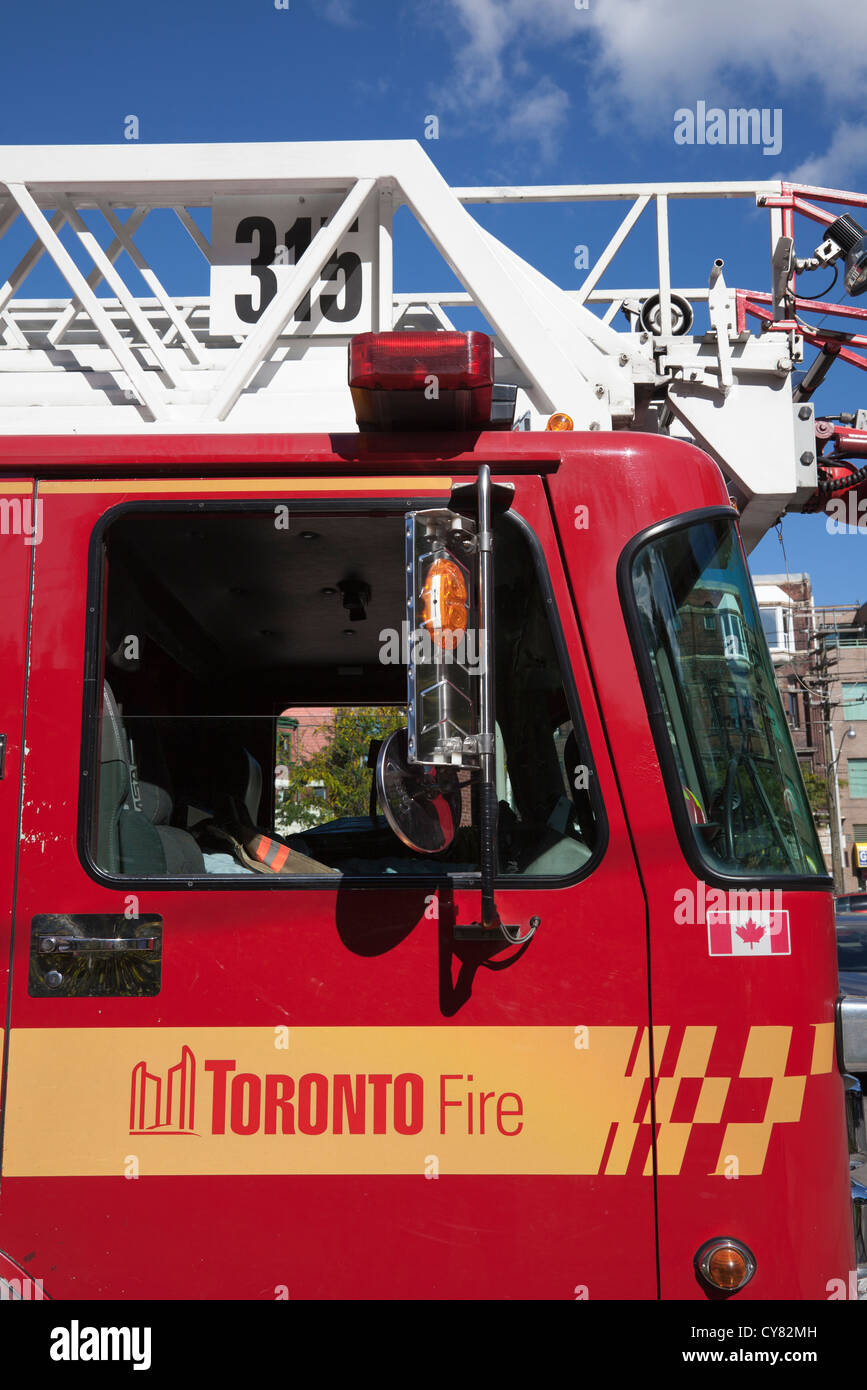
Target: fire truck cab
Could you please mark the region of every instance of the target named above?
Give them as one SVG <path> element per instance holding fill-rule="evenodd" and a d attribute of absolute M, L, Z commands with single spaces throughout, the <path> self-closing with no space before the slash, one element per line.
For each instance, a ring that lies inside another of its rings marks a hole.
<path fill-rule="evenodd" d="M 626 305 L 626 334 L 585 307 L 605 265 L 575 301 L 481 229 L 416 146 L 402 144 L 0 152 L 0 232 L 25 223 L 34 237 L 0 294 L 0 749 L 0 1014 L 3 1024 L 0 1280 L 62 1299 L 361 1298 L 817 1299 L 857 1297 L 867 1194 L 850 1176 L 866 1149 L 857 1083 L 864 1025 L 839 1003 L 831 890 L 775 682 L 743 550 L 788 500 L 814 496 L 820 477 L 801 457 L 805 422 L 787 380 L 801 346 L 793 329 L 772 347 L 735 330 L 735 298 L 712 276 L 707 334 L 673 333 L 678 298 L 661 268 L 655 320 Z M 391 272 L 392 216 L 404 202 L 434 239 L 492 330 L 457 333 L 438 294 L 394 295 Z M 150 209 L 168 211 L 211 265 L 210 296 L 192 302 L 168 293 L 134 238 Z M 764 389 L 778 446 L 761 476 L 727 468 L 704 410 L 715 388 L 734 429 Z M 296 710 L 332 751 L 320 809 L 302 758 L 286 798 L 275 781 L 282 716 Z M 15 297 L 43 250 L 71 286 L 66 301 Z M 135 266 L 152 295 L 136 299 L 115 263 Z M 70 237 L 92 257 L 88 276 L 70 251 Z M 703 380 L 686 381 L 687 342 Z"/>

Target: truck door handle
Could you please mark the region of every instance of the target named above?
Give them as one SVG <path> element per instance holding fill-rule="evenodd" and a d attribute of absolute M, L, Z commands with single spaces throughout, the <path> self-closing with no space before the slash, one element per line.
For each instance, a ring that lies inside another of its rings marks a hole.
<path fill-rule="evenodd" d="M 38 954 L 59 953 L 77 955 L 111 954 L 130 951 L 139 952 L 143 951 L 154 952 L 158 950 L 157 938 L 117 938 L 58 936 L 43 936 L 38 939 Z"/>

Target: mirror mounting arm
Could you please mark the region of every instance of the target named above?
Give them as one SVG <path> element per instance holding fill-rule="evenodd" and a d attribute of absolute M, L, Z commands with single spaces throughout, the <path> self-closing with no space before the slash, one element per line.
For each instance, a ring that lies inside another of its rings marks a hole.
<path fill-rule="evenodd" d="M 483 464 L 478 470 L 478 552 L 480 607 L 480 644 L 482 659 L 480 682 L 480 719 L 479 723 L 480 767 L 481 926 L 491 932 L 501 926 L 495 902 L 494 888 L 497 860 L 497 830 L 498 812 L 496 774 L 494 687 L 493 596 L 493 563 L 490 498 L 490 468 Z"/>
<path fill-rule="evenodd" d="M 478 517 L 477 548 L 479 572 L 479 614 L 481 659 L 478 744 L 480 775 L 479 797 L 480 821 L 481 922 L 463 926 L 455 925 L 454 934 L 457 940 L 491 940 L 496 932 L 511 944 L 522 944 L 534 934 L 540 919 L 534 918 L 528 931 L 522 934 L 520 928 L 507 926 L 501 922 L 495 899 L 495 881 L 498 859 L 497 839 L 499 809 L 497 795 L 496 767 L 493 604 L 494 587 L 493 566 L 493 539 L 491 527 L 491 479 L 489 466 L 482 464 L 478 476 Z"/>

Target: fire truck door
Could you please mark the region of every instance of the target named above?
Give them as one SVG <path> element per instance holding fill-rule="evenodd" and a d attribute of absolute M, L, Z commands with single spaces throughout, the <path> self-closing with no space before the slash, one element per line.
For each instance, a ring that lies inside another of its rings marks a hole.
<path fill-rule="evenodd" d="M 370 784 L 356 741 L 339 763 L 346 732 L 386 726 L 406 703 L 406 668 L 400 664 L 406 510 L 448 504 L 449 477 L 46 482 L 44 537 L 35 554 L 35 585 L 3 1191 L 6 1246 L 34 1252 L 53 1296 L 194 1298 L 455 1297 L 603 1298 L 656 1296 L 649 1105 L 645 906 L 540 480 L 518 478 L 512 517 L 502 529 L 499 604 L 504 636 L 519 618 L 526 635 L 501 711 L 503 841 L 510 855 L 497 895 L 504 923 L 539 927 L 526 947 L 460 941 L 454 930 L 479 912 L 470 823 L 441 862 L 417 860 L 351 788 Z"/>

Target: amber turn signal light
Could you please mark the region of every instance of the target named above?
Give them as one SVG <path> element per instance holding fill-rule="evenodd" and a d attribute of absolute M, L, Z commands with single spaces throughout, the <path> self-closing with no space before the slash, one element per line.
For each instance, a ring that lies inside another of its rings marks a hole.
<path fill-rule="evenodd" d="M 569 415 L 562 412 L 556 412 L 550 416 L 546 426 L 546 430 L 553 431 L 572 431 L 575 427 L 572 419 Z"/>
<path fill-rule="evenodd" d="M 737 1292 L 747 1284 L 754 1274 L 756 1267 L 755 1257 L 746 1245 L 734 1238 L 720 1237 L 706 1242 L 696 1253 L 695 1266 L 702 1279 L 710 1288 L 728 1294 Z"/>
<path fill-rule="evenodd" d="M 428 568 L 422 592 L 422 625 L 428 632 L 437 646 L 442 649 L 455 649 L 466 629 L 468 620 L 468 594 L 466 582 L 458 564 L 451 559 L 438 559 Z"/>

